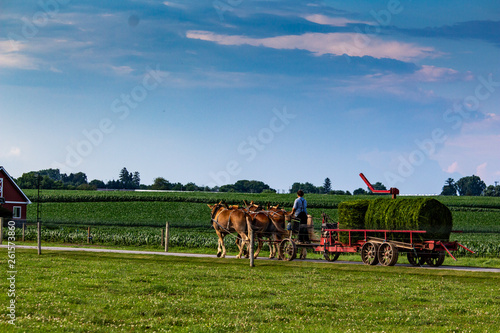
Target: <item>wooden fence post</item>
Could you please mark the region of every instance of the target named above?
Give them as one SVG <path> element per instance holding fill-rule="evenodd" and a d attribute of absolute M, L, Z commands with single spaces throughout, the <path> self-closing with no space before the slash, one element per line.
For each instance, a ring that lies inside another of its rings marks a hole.
<path fill-rule="evenodd" d="M 41 223 L 39 220 L 37 223 L 37 239 L 38 251 L 38 255 L 41 255 Z"/>
<path fill-rule="evenodd" d="M 162 227 L 161 231 L 161 235 L 160 237 L 161 243 L 161 247 L 165 246 L 164 245 L 164 230 Z"/>
<path fill-rule="evenodd" d="M 166 222 L 165 235 L 165 252 L 168 252 L 169 234 L 169 222 Z"/>
<path fill-rule="evenodd" d="M 0 217 L 0 245 L 2 244 L 3 240 L 3 226 L 4 218 L 2 217 Z"/>
<path fill-rule="evenodd" d="M 254 232 L 253 228 L 250 228 L 250 246 L 249 250 L 250 254 L 249 253 L 250 259 L 250 267 L 255 267 L 254 262 L 254 243 L 255 239 Z"/>
<path fill-rule="evenodd" d="M 25 236 L 26 224 L 24 221 L 22 224 L 22 242 L 26 241 L 25 240 Z"/>

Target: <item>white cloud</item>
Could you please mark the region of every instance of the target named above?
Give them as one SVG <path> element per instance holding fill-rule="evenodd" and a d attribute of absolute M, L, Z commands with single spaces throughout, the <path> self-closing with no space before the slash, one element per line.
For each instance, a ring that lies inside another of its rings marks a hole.
<path fill-rule="evenodd" d="M 19 157 L 21 154 L 21 149 L 18 147 L 11 147 L 9 150 L 3 153 L 0 150 L 0 157 L 5 158 L 15 157 Z"/>
<path fill-rule="evenodd" d="M 380 95 L 381 92 L 396 96 L 403 96 L 411 100 L 423 101 L 424 100 L 429 101 L 436 98 L 435 92 L 417 84 L 422 83 L 435 83 L 459 81 L 469 81 L 472 77 L 471 72 L 461 73 L 451 68 L 439 67 L 423 65 L 417 71 L 409 73 L 379 72 L 343 81 L 343 86 L 337 88 L 349 93 L 353 93 L 360 94 L 364 93 Z"/>
<path fill-rule="evenodd" d="M 111 66 L 114 72 L 119 75 L 126 75 L 130 74 L 133 70 L 131 67 L 127 66 Z"/>
<path fill-rule="evenodd" d="M 254 38 L 237 35 L 222 35 L 207 31 L 196 31 L 188 31 L 186 35 L 188 38 L 214 42 L 223 45 L 243 45 L 262 46 L 277 49 L 297 49 L 309 51 L 319 56 L 326 54 L 355 56 L 356 57 L 370 56 L 376 58 L 387 58 L 405 61 L 411 61 L 416 59 L 429 57 L 437 54 L 432 47 L 423 47 L 412 44 L 395 41 L 386 41 L 380 38 L 362 34 L 352 33 L 308 33 L 300 35 L 289 35 L 265 38 Z"/>
<path fill-rule="evenodd" d="M 348 24 L 370 24 L 369 22 L 363 21 L 352 20 L 342 17 L 331 17 L 319 14 L 312 14 L 304 17 L 307 20 L 311 22 L 323 25 L 327 25 L 340 27 L 344 27 Z"/>
<path fill-rule="evenodd" d="M 488 177 L 487 171 L 487 167 L 488 163 L 486 162 L 481 164 L 476 168 L 476 173 L 474 173 L 480 177 L 480 178 L 485 179 Z"/>
<path fill-rule="evenodd" d="M 180 9 L 187 9 L 187 7 L 185 5 L 168 1 L 164 1 L 163 4 L 164 5 L 168 7 L 170 7 Z"/>
<path fill-rule="evenodd" d="M 8 68 L 29 69 L 27 70 L 37 69 L 38 67 L 35 61 L 29 57 L 18 52 L 22 50 L 26 47 L 22 43 L 8 40 L 3 40 L 5 41 L 0 41 L 0 68 Z"/>
<path fill-rule="evenodd" d="M 448 173 L 452 173 L 459 172 L 458 162 L 456 161 L 455 161 L 450 165 L 449 165 L 447 169 L 445 171 Z"/>
<path fill-rule="evenodd" d="M 469 80 L 473 79 L 473 75 L 469 72 L 463 74 L 451 68 L 439 67 L 427 65 L 423 65 L 419 70 L 412 74 L 412 78 L 420 82 L 431 82 L 459 80 Z"/>

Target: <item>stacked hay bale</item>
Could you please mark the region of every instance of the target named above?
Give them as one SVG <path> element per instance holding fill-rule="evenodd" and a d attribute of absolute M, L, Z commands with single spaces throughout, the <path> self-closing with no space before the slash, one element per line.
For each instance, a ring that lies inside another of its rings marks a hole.
<path fill-rule="evenodd" d="M 397 199 L 389 199 L 359 200 L 340 203 L 338 212 L 340 228 L 347 229 L 373 229 L 396 230 L 425 230 L 426 234 L 414 234 L 414 241 L 422 240 L 439 240 L 448 241 L 452 228 L 452 218 L 450 210 L 444 205 L 435 199 L 431 198 L 401 198 Z M 406 242 L 409 242 L 409 234 L 397 233 L 388 234 L 388 239 Z M 348 242 L 348 237 L 347 233 L 341 233 L 340 241 L 344 243 Z M 363 239 L 363 235 L 353 235 L 352 241 Z M 383 234 L 378 235 L 370 234 L 372 236 L 379 237 L 383 237 Z"/>
<path fill-rule="evenodd" d="M 339 203 L 338 208 L 338 217 L 339 229 L 365 229 L 365 216 L 371 200 L 355 200 L 353 201 L 348 201 Z M 339 238 L 340 242 L 345 243 L 349 243 L 349 236 L 347 232 L 340 232 Z M 351 236 L 351 242 L 364 239 L 364 234 L 360 233 L 353 233 Z"/>
<path fill-rule="evenodd" d="M 428 233 L 418 235 L 416 239 L 425 240 L 441 240 L 448 241 L 452 228 L 452 216 L 450 210 L 444 205 L 437 200 L 432 198 L 401 198 L 396 200 L 390 199 L 376 199 L 371 201 L 365 216 L 365 228 L 370 229 L 401 230 L 424 230 Z M 390 239 L 404 241 L 409 241 L 409 235 L 399 234 L 392 234 Z"/>

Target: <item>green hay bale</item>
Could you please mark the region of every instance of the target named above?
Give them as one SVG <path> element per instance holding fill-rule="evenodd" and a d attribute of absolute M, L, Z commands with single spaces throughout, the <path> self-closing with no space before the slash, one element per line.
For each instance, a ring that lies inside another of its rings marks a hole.
<path fill-rule="evenodd" d="M 365 215 L 367 210 L 369 206 L 370 200 L 355 200 L 353 201 L 348 201 L 339 203 L 338 208 L 338 221 L 340 229 L 365 229 Z M 339 240 L 343 243 L 348 243 L 349 237 L 347 232 L 340 232 Z M 364 239 L 364 235 L 361 233 L 353 233 L 351 236 L 351 242 Z"/>
<path fill-rule="evenodd" d="M 426 230 L 427 234 L 419 234 L 413 239 L 418 240 L 448 240 L 452 229 L 452 218 L 450 210 L 438 201 L 432 198 L 401 198 L 397 199 L 376 199 L 371 201 L 365 215 L 365 228 L 370 229 L 401 230 Z M 391 234 L 387 238 L 402 241 L 409 242 L 409 234 Z"/>

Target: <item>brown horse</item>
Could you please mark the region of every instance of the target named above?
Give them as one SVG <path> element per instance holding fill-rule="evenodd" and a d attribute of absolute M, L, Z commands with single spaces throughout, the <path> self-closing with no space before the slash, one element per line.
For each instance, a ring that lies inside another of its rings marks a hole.
<path fill-rule="evenodd" d="M 288 234 L 284 227 L 285 225 L 284 218 L 282 222 L 279 215 L 273 212 L 262 210 L 262 207 L 251 202 L 246 208 L 252 218 L 252 226 L 258 241 L 258 246 L 254 256 L 256 259 L 262 248 L 264 238 L 268 239 L 270 250 L 270 258 L 275 258 L 277 250 L 276 241 L 279 241 Z"/>
<path fill-rule="evenodd" d="M 239 245 L 237 241 L 240 251 L 236 258 L 241 258 L 243 251 L 245 245 L 249 246 L 249 239 L 246 231 L 251 227 L 251 217 L 244 210 L 238 209 L 231 209 L 219 201 L 219 204 L 207 206 L 211 209 L 211 222 L 218 236 L 218 247 L 217 256 L 224 258 L 226 254 L 226 249 L 224 243 L 225 236 L 232 233 L 237 233 L 242 241 Z"/>
<path fill-rule="evenodd" d="M 277 243 L 285 238 L 290 237 L 290 231 L 286 230 L 286 224 L 290 221 L 291 217 L 291 211 L 289 212 L 283 209 L 280 209 L 278 204 L 277 206 L 272 206 L 268 207 L 268 211 L 269 215 L 274 223 L 276 230 L 274 233 L 274 242 Z M 280 248 L 277 246 L 278 250 Z M 275 251 L 276 254 L 276 248 Z"/>

